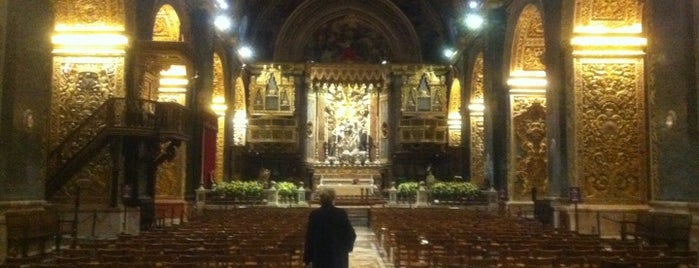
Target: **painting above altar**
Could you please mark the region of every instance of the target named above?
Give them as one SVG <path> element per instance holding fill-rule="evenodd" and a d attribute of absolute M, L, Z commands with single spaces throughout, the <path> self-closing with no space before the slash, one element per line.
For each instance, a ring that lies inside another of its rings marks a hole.
<path fill-rule="evenodd" d="M 373 88 L 372 84 L 328 84 L 324 86 L 325 96 L 325 107 L 324 112 L 326 131 L 326 148 L 327 158 L 329 162 L 344 164 L 354 164 L 363 163 L 367 160 L 370 143 L 369 127 L 370 101 L 369 93 Z"/>

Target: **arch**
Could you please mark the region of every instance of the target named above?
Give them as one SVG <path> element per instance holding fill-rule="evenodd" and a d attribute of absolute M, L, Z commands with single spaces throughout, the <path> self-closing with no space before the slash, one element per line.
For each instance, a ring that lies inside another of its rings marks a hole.
<path fill-rule="evenodd" d="M 301 4 L 290 16 L 283 25 L 275 43 L 274 61 L 297 61 L 304 60 L 304 49 L 309 41 L 313 39 L 318 29 L 330 22 L 346 18 L 353 19 L 356 23 L 374 31 L 386 42 L 388 59 L 394 62 L 421 62 L 421 52 L 417 34 L 411 23 L 398 7 L 388 0 L 328 2 L 328 0 L 309 0 Z"/>
<path fill-rule="evenodd" d="M 484 74 L 483 52 L 479 52 L 474 61 L 471 75 L 469 113 L 470 117 L 470 131 L 470 135 L 468 140 L 470 151 L 470 181 L 480 186 L 486 186 L 486 164 L 485 143 L 484 120 L 484 84 L 483 80 Z"/>
<path fill-rule="evenodd" d="M 172 5 L 168 4 L 163 4 L 158 10 L 155 16 L 155 21 L 153 27 L 153 41 L 165 41 L 178 42 L 183 41 L 182 36 L 180 31 L 181 27 L 181 23 L 178 15 L 175 9 Z"/>
<path fill-rule="evenodd" d="M 529 4 L 523 8 L 517 21 L 514 32 L 512 46 L 512 56 L 510 62 L 510 71 L 543 71 L 545 68 L 542 58 L 545 50 L 543 21 L 538 9 L 535 5 Z"/>

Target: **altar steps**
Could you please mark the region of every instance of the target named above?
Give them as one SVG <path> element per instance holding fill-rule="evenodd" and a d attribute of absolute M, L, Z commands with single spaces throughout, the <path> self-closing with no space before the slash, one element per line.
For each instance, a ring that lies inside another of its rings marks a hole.
<path fill-rule="evenodd" d="M 343 208 L 345 209 L 347 213 L 351 223 L 352 223 L 353 227 L 368 227 L 369 225 L 369 208 L 355 207 L 357 208 Z"/>

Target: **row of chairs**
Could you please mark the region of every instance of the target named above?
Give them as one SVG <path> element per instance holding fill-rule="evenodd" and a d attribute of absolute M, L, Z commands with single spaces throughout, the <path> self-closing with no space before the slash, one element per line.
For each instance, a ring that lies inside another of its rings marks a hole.
<path fill-rule="evenodd" d="M 636 267 L 672 267 L 696 265 L 697 256 L 695 251 L 675 251 L 663 246 L 648 246 L 612 239 L 603 239 L 596 235 L 582 234 L 570 231 L 557 230 L 527 219 L 504 217 L 486 212 L 472 210 L 434 209 L 374 208 L 371 212 L 372 229 L 379 239 L 380 245 L 388 254 L 390 260 L 395 267 L 587 267 L 607 267 L 613 263 L 630 263 Z"/>

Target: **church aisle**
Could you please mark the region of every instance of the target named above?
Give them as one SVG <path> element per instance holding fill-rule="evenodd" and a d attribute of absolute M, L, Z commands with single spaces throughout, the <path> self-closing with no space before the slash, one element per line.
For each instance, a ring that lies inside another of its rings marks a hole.
<path fill-rule="evenodd" d="M 389 268 L 394 266 L 383 261 L 382 257 L 386 254 L 381 254 L 374 235 L 369 228 L 363 226 L 355 227 L 357 237 L 353 251 L 350 255 L 350 268 Z"/>

